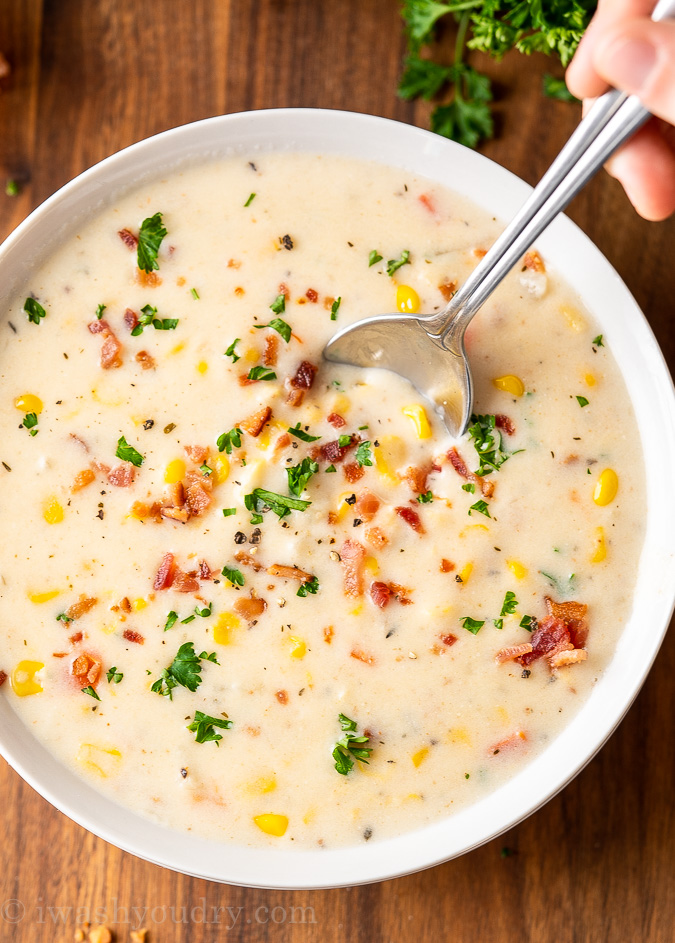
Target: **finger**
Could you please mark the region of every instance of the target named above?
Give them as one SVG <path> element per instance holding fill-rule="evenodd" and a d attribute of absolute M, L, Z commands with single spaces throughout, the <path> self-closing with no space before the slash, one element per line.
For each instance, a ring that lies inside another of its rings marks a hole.
<path fill-rule="evenodd" d="M 609 173 L 621 182 L 631 202 L 642 217 L 653 221 L 665 219 L 675 211 L 675 153 L 668 143 L 658 122 L 652 121 L 633 137 L 630 142 L 617 152 L 606 167 Z M 667 128 L 666 135 L 673 129 Z"/>
<path fill-rule="evenodd" d="M 593 52 L 593 63 L 597 72 L 609 83 L 627 92 L 639 95 L 642 102 L 652 113 L 671 123 L 675 123 L 675 22 L 667 21 L 656 23 L 650 20 L 629 20 L 609 27 L 601 38 L 597 40 Z"/>
<path fill-rule="evenodd" d="M 588 28 L 566 73 L 566 81 L 569 89 L 578 98 L 595 98 L 609 88 L 606 79 L 598 73 L 593 60 L 596 48 L 603 35 L 608 28 L 627 19 L 634 19 L 641 16 L 649 17 L 655 5 L 654 0 L 600 0 L 597 12 Z"/>

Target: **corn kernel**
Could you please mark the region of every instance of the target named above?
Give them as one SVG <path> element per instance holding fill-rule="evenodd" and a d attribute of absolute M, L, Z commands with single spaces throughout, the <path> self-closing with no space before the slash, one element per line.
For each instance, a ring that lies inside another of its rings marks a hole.
<path fill-rule="evenodd" d="M 344 492 L 338 497 L 337 512 L 338 520 L 342 520 L 347 514 L 350 511 L 351 505 L 347 503 L 347 499 L 353 496 L 354 492 Z"/>
<path fill-rule="evenodd" d="M 411 314 L 417 313 L 420 309 L 421 304 L 419 296 L 415 289 L 407 285 L 398 285 L 396 295 L 396 305 L 398 310 L 404 313 Z"/>
<path fill-rule="evenodd" d="M 316 817 L 317 811 L 315 807 L 311 807 L 305 814 L 302 820 L 305 825 L 309 825 Z"/>
<path fill-rule="evenodd" d="M 284 835 L 288 827 L 289 821 L 286 816 L 272 813 L 266 813 L 254 817 L 253 820 L 260 830 L 267 834 L 279 837 Z"/>
<path fill-rule="evenodd" d="M 607 555 L 607 550 L 604 529 L 601 527 L 597 527 L 594 545 L 594 549 L 590 559 L 592 563 L 598 563 L 604 561 Z"/>
<path fill-rule="evenodd" d="M 17 409 L 25 413 L 34 413 L 38 415 L 43 411 L 43 403 L 40 398 L 33 394 L 23 394 L 15 399 L 14 404 Z"/>
<path fill-rule="evenodd" d="M 229 612 L 222 612 L 219 616 L 214 625 L 213 632 L 214 641 L 219 644 L 226 645 L 232 644 L 235 631 L 241 626 L 241 621 L 239 617 L 233 613 Z"/>
<path fill-rule="evenodd" d="M 363 609 L 363 604 L 357 604 L 353 609 L 349 610 L 349 614 L 353 616 L 358 616 L 362 613 Z"/>
<path fill-rule="evenodd" d="M 28 597 L 30 601 L 36 604 L 41 604 L 49 601 L 60 595 L 60 590 L 52 590 L 39 593 L 29 593 Z"/>
<path fill-rule="evenodd" d="M 168 484 L 175 484 L 181 481 L 184 477 L 186 473 L 186 467 L 185 463 L 182 459 L 178 458 L 169 462 L 166 467 L 164 477 L 164 481 Z"/>
<path fill-rule="evenodd" d="M 578 333 L 582 332 L 586 327 L 586 321 L 578 311 L 574 308 L 564 306 L 561 307 L 561 311 L 570 329 Z"/>
<path fill-rule="evenodd" d="M 605 506 L 611 503 L 616 496 L 619 486 L 618 475 L 611 469 L 605 469 L 600 475 L 595 485 L 593 495 L 593 499 L 596 504 L 600 506 Z"/>
<path fill-rule="evenodd" d="M 507 561 L 507 565 L 513 574 L 517 579 L 523 579 L 527 576 L 528 572 L 527 568 L 518 561 L 514 560 L 509 560 L 511 561 Z"/>
<path fill-rule="evenodd" d="M 52 495 L 47 498 L 43 507 L 43 516 L 45 521 L 49 524 L 56 524 L 62 522 L 64 517 L 64 511 L 56 496 Z"/>
<path fill-rule="evenodd" d="M 472 744 L 470 733 L 466 727 L 457 727 L 449 730 L 448 737 L 449 742 L 455 744 L 460 743 L 469 746 Z"/>
<path fill-rule="evenodd" d="M 379 445 L 373 447 L 373 453 L 375 460 L 375 465 L 378 471 L 393 482 L 397 482 L 400 480 L 396 470 L 405 460 L 405 445 L 402 439 L 397 436 L 386 435 L 378 438 Z"/>
<path fill-rule="evenodd" d="M 402 411 L 404 415 L 412 421 L 414 428 L 419 439 L 427 439 L 431 437 L 432 433 L 431 427 L 426 413 L 423 407 L 418 404 L 408 406 L 404 407 Z"/>
<path fill-rule="evenodd" d="M 182 351 L 186 347 L 185 342 L 179 342 L 171 348 L 172 349 L 168 352 L 172 355 L 176 355 Z"/>
<path fill-rule="evenodd" d="M 107 778 L 117 772 L 121 764 L 122 756 L 120 751 L 112 747 L 104 747 L 89 743 L 81 743 L 76 759 L 83 767 L 103 778 Z"/>
<path fill-rule="evenodd" d="M 101 625 L 101 631 L 108 635 L 114 634 L 117 631 L 118 627 L 116 624 L 111 623 L 109 624 L 105 624 Z"/>
<path fill-rule="evenodd" d="M 505 375 L 494 379 L 493 380 L 493 385 L 498 389 L 518 397 L 522 396 L 525 390 L 524 385 L 521 379 L 514 375 Z"/>
<path fill-rule="evenodd" d="M 364 568 L 373 575 L 378 575 L 380 567 L 376 558 L 372 556 L 367 556 L 364 562 Z"/>
<path fill-rule="evenodd" d="M 259 359 L 260 355 L 258 350 L 252 347 L 246 349 L 243 355 L 245 360 L 251 363 L 256 363 Z"/>
<path fill-rule="evenodd" d="M 462 584 L 468 582 L 473 570 L 473 564 L 469 562 L 459 572 L 458 576 L 459 576 Z"/>
<path fill-rule="evenodd" d="M 586 373 L 584 376 L 584 380 L 587 386 L 592 387 L 596 385 L 596 380 L 595 376 L 591 373 Z"/>
<path fill-rule="evenodd" d="M 43 689 L 39 681 L 35 679 L 35 675 L 44 668 L 44 664 L 36 661 L 28 660 L 22 660 L 14 668 L 11 675 L 11 686 L 13 691 L 17 696 L 22 697 L 41 693 Z"/>
<path fill-rule="evenodd" d="M 277 787 L 277 782 L 274 775 L 263 775 L 249 782 L 245 786 L 245 790 L 248 794 L 253 795 L 268 794 L 274 791 Z"/>
<path fill-rule="evenodd" d="M 413 753 L 411 757 L 412 762 L 415 768 L 419 768 L 421 764 L 425 761 L 428 756 L 430 751 L 428 747 L 424 747 Z"/>
<path fill-rule="evenodd" d="M 413 801 L 422 801 L 422 797 L 419 794 L 415 793 L 409 793 L 405 798 L 406 800 Z"/>
<path fill-rule="evenodd" d="M 208 371 L 208 363 L 205 361 L 199 361 L 196 366 L 197 372 L 203 375 Z"/>
<path fill-rule="evenodd" d="M 134 611 L 140 611 L 147 607 L 148 603 L 144 598 L 139 597 L 134 600 L 132 604 Z"/>
<path fill-rule="evenodd" d="M 219 455 L 210 461 L 212 470 L 211 480 L 216 484 L 222 484 L 227 480 L 230 470 L 230 463 L 228 459 L 225 455 Z"/>
<path fill-rule="evenodd" d="M 297 637 L 290 637 L 289 642 L 291 645 L 290 656 L 297 659 L 303 659 L 307 650 L 305 641 Z"/>
<path fill-rule="evenodd" d="M 347 414 L 351 406 L 351 401 L 345 394 L 337 394 L 333 401 L 333 411 L 341 415 Z"/>

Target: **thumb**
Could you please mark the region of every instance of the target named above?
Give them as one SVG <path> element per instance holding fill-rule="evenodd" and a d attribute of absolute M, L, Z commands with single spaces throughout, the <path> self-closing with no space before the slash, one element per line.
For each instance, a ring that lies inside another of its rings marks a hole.
<path fill-rule="evenodd" d="M 675 21 L 654 22 L 643 18 L 624 22 L 608 28 L 603 36 L 597 40 L 592 61 L 599 74 L 615 87 L 632 94 L 637 94 L 645 106 L 654 114 L 671 124 L 675 124 Z"/>

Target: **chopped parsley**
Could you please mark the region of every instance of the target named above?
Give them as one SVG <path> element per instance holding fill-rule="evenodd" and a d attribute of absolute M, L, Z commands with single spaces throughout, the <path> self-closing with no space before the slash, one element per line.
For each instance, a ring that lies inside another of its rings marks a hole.
<path fill-rule="evenodd" d="M 529 631 L 533 631 L 537 625 L 537 621 L 535 617 L 528 615 L 524 615 L 519 624 L 523 628 Z"/>
<path fill-rule="evenodd" d="M 281 318 L 273 318 L 268 324 L 254 325 L 256 329 L 272 328 L 274 330 L 284 339 L 286 343 L 289 343 L 292 334 L 292 330 L 289 324 Z"/>
<path fill-rule="evenodd" d="M 367 765 L 373 749 L 366 746 L 370 737 L 354 735 L 357 728 L 357 723 L 340 713 L 338 718 L 344 735 L 336 744 L 333 750 L 332 755 L 335 762 L 335 770 L 342 775 L 347 775 L 354 767 L 354 758 Z"/>
<path fill-rule="evenodd" d="M 232 507 L 233 508 L 226 508 L 222 509 L 223 516 L 226 517 L 232 516 L 236 514 L 236 508 Z"/>
<path fill-rule="evenodd" d="M 605 346 L 604 345 L 603 340 L 603 336 L 604 335 L 600 334 L 593 339 L 592 344 L 597 347 Z"/>
<path fill-rule="evenodd" d="M 575 591 L 575 574 L 573 573 L 566 579 L 559 578 L 543 571 L 539 571 L 551 584 L 559 596 L 563 598 L 570 596 Z"/>
<path fill-rule="evenodd" d="M 46 312 L 43 306 L 33 298 L 29 297 L 24 301 L 23 309 L 27 314 L 29 322 L 39 325 L 46 315 Z"/>
<path fill-rule="evenodd" d="M 487 503 L 483 500 L 478 500 L 475 504 L 471 505 L 467 514 L 471 515 L 472 511 L 476 511 L 480 513 L 485 515 L 486 517 L 491 518 Z"/>
<path fill-rule="evenodd" d="M 406 264 L 410 264 L 410 254 L 409 250 L 403 250 L 399 259 L 397 260 L 389 260 L 387 264 L 387 275 L 392 276 L 399 269 Z"/>
<path fill-rule="evenodd" d="M 285 309 L 285 295 L 281 292 L 275 299 L 273 303 L 269 306 L 272 311 L 276 314 L 280 314 L 284 313 Z"/>
<path fill-rule="evenodd" d="M 311 580 L 303 582 L 297 591 L 296 595 L 300 597 L 305 597 L 309 594 L 316 594 L 320 587 L 320 585 L 317 577 L 313 576 Z"/>
<path fill-rule="evenodd" d="M 352 438 L 351 434 L 345 434 L 339 436 L 337 442 L 338 440 L 338 447 L 343 448 L 348 446 L 351 444 Z"/>
<path fill-rule="evenodd" d="M 492 620 L 495 626 L 498 630 L 502 630 L 503 628 L 503 618 L 499 617 L 501 618 L 496 618 Z"/>
<path fill-rule="evenodd" d="M 193 614 L 182 620 L 181 619 L 181 624 L 187 624 L 193 621 L 197 615 L 204 618 L 209 618 L 212 614 L 212 602 L 207 607 L 201 608 L 196 604 Z"/>
<path fill-rule="evenodd" d="M 138 238 L 137 255 L 138 268 L 148 273 L 159 268 L 157 260 L 159 249 L 162 241 L 167 234 L 167 231 L 163 224 L 162 213 L 157 213 L 153 216 L 145 219 L 141 225 Z"/>
<path fill-rule="evenodd" d="M 425 492 L 426 493 L 421 493 L 417 495 L 417 501 L 422 504 L 426 504 L 433 503 L 433 495 L 430 489 Z"/>
<path fill-rule="evenodd" d="M 494 415 L 474 415 L 472 417 L 468 432 L 480 459 L 480 467 L 476 470 L 475 474 L 481 477 L 498 470 L 501 466 L 510 456 L 502 447 L 502 435 L 496 427 L 496 420 Z"/>
<path fill-rule="evenodd" d="M 235 351 L 236 346 L 240 339 L 236 338 L 230 345 L 225 352 L 224 355 L 232 358 L 233 364 L 237 362 L 241 358 Z"/>
<path fill-rule="evenodd" d="M 324 471 L 324 473 L 334 473 L 337 471 L 335 466 L 336 465 L 332 464 L 331 465 L 327 467 Z"/>
<path fill-rule="evenodd" d="M 197 710 L 195 713 L 194 719 L 187 727 L 188 731 L 195 732 L 195 740 L 197 743 L 216 742 L 216 746 L 219 746 L 218 741 L 222 740 L 222 735 L 216 733 L 215 728 L 228 729 L 232 727 L 232 721 L 228 719 L 213 717 Z"/>
<path fill-rule="evenodd" d="M 81 689 L 82 693 L 84 693 L 99 701 L 102 700 L 101 699 L 91 684 L 88 686 Z"/>
<path fill-rule="evenodd" d="M 109 684 L 111 683 L 118 684 L 121 682 L 124 676 L 122 672 L 117 671 L 117 668 L 113 666 L 106 673 L 106 677 Z"/>
<path fill-rule="evenodd" d="M 225 451 L 228 455 L 232 453 L 232 449 L 241 447 L 241 440 L 242 430 L 235 426 L 234 428 L 220 435 L 217 440 L 218 451 L 221 452 Z"/>
<path fill-rule="evenodd" d="M 37 427 L 38 423 L 38 417 L 36 413 L 32 412 L 25 415 L 21 425 L 28 430 L 31 436 L 35 436 L 39 431 Z"/>
<path fill-rule="evenodd" d="M 244 208 L 248 207 L 253 201 L 256 196 L 256 193 L 251 193 L 246 201 L 244 205 Z"/>
<path fill-rule="evenodd" d="M 259 512 L 267 507 L 277 515 L 280 519 L 290 514 L 291 510 L 305 511 L 310 506 L 311 502 L 297 498 L 284 496 L 261 488 L 257 488 L 250 494 L 245 496 L 245 503 L 248 510 Z"/>
<path fill-rule="evenodd" d="M 504 600 L 500 614 L 501 617 L 515 613 L 518 603 L 515 593 L 511 591 L 507 591 Z"/>
<path fill-rule="evenodd" d="M 462 490 L 463 490 L 469 493 L 475 493 L 475 485 L 472 483 L 466 483 L 461 486 Z"/>
<path fill-rule="evenodd" d="M 170 630 L 174 625 L 178 619 L 178 615 L 177 612 L 172 610 L 168 614 L 164 627 L 164 631 Z"/>
<path fill-rule="evenodd" d="M 190 289 L 190 292 L 194 300 L 200 300 L 200 296 L 197 289 L 193 287 L 193 288 Z"/>
<path fill-rule="evenodd" d="M 95 313 L 96 318 L 101 321 L 103 314 L 107 307 L 105 304 L 98 304 Z"/>
<path fill-rule="evenodd" d="M 577 395 L 575 398 L 576 398 L 578 402 L 580 407 L 582 408 L 588 405 L 589 405 L 589 400 L 586 398 L 582 396 Z"/>
<path fill-rule="evenodd" d="M 369 254 L 369 267 L 377 263 L 383 259 L 383 255 L 379 254 L 377 250 L 372 250 Z"/>
<path fill-rule="evenodd" d="M 256 366 L 251 368 L 247 376 L 247 379 L 257 381 L 269 381 L 277 379 L 276 373 L 268 368 L 263 366 Z"/>
<path fill-rule="evenodd" d="M 363 466 L 373 466 L 373 457 L 371 449 L 371 441 L 364 441 L 359 444 L 355 454 L 355 458 L 358 465 Z"/>
<path fill-rule="evenodd" d="M 61 613 L 56 616 L 56 621 L 61 621 L 65 623 L 66 625 L 72 621 L 73 621 L 71 617 L 69 616 L 64 612 L 65 613 Z"/>
<path fill-rule="evenodd" d="M 213 469 L 205 463 L 200 466 L 200 470 L 204 476 L 209 477 L 213 473 Z"/>
<path fill-rule="evenodd" d="M 300 422 L 298 422 L 294 427 L 290 427 L 287 431 L 292 435 L 305 442 L 312 442 L 317 441 L 323 437 L 319 436 L 313 436 L 301 429 Z"/>
<path fill-rule="evenodd" d="M 124 461 L 128 461 L 136 467 L 140 467 L 144 461 L 144 457 L 132 446 L 128 444 L 124 436 L 122 436 L 118 441 L 117 448 L 115 453 L 116 457 Z"/>
<path fill-rule="evenodd" d="M 245 578 L 241 570 L 225 565 L 221 571 L 223 576 L 233 585 L 245 586 Z"/>
<path fill-rule="evenodd" d="M 467 616 L 460 619 L 460 623 L 461 623 L 463 627 L 473 634 L 476 635 L 485 623 L 485 620 L 475 620 L 472 618 Z"/>
<path fill-rule="evenodd" d="M 193 642 L 185 642 L 179 649 L 174 659 L 169 667 L 162 670 L 160 677 L 151 687 L 151 691 L 172 699 L 172 690 L 179 685 L 184 687 L 192 692 L 196 691 L 202 680 L 201 675 L 202 666 L 200 661 L 205 660 L 218 664 L 215 652 L 208 655 L 205 651 L 197 655 L 194 650 Z"/>
<path fill-rule="evenodd" d="M 167 331 L 176 329 L 180 319 L 164 318 L 157 318 L 157 308 L 148 304 L 142 308 L 138 323 L 131 331 L 131 336 L 138 336 L 142 334 L 145 327 L 151 325 L 157 330 Z"/>
<path fill-rule="evenodd" d="M 286 469 L 288 480 L 289 491 L 296 496 L 300 496 L 306 488 L 308 482 L 314 474 L 318 473 L 319 467 L 317 462 L 307 457 L 297 465 Z"/>
<path fill-rule="evenodd" d="M 333 321 L 337 320 L 337 316 L 341 303 L 341 297 L 339 297 L 331 304 L 331 309 L 330 320 Z"/>

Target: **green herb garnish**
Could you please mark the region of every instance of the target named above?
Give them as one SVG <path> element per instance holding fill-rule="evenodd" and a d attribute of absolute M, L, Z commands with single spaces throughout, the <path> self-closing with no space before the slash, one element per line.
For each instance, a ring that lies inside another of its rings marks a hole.
<path fill-rule="evenodd" d="M 564 79 L 556 77 L 546 72 L 543 77 L 542 86 L 544 94 L 548 97 L 560 101 L 566 102 L 581 103 L 568 89 Z"/>
<path fill-rule="evenodd" d="M 188 731 L 195 732 L 195 739 L 196 743 L 215 742 L 218 747 L 219 745 L 218 741 L 222 740 L 222 735 L 216 733 L 215 728 L 228 729 L 232 727 L 232 720 L 213 717 L 197 710 L 195 713 L 194 719 L 187 727 Z"/>
<path fill-rule="evenodd" d="M 136 467 L 140 467 L 144 461 L 144 457 L 132 446 L 128 444 L 124 436 L 122 436 L 118 441 L 117 448 L 115 453 L 116 457 L 124 461 L 128 461 Z"/>
<path fill-rule="evenodd" d="M 225 451 L 228 455 L 232 453 L 232 449 L 241 447 L 241 440 L 242 430 L 235 426 L 234 428 L 220 435 L 216 442 L 219 452 Z"/>
<path fill-rule="evenodd" d="M 178 615 L 176 611 L 169 611 L 164 628 L 164 631 L 171 629 L 178 619 Z"/>
<path fill-rule="evenodd" d="M 472 483 L 466 483 L 461 486 L 462 490 L 463 490 L 469 493 L 475 493 L 475 485 Z"/>
<path fill-rule="evenodd" d="M 235 348 L 240 339 L 236 337 L 235 339 L 226 350 L 224 355 L 232 358 L 233 364 L 237 362 L 241 357 L 235 353 Z"/>
<path fill-rule="evenodd" d="M 288 515 L 291 510 L 305 511 L 310 506 L 311 502 L 297 498 L 284 496 L 261 488 L 256 488 L 251 494 L 244 497 L 250 501 L 246 505 L 248 509 L 259 512 L 266 507 L 275 513 L 280 519 Z"/>
<path fill-rule="evenodd" d="M 93 687 L 90 685 L 81 689 L 82 693 L 84 693 L 99 701 L 102 700 L 101 699 Z"/>
<path fill-rule="evenodd" d="M 18 183 L 15 179 L 9 178 L 6 183 L 5 190 L 6 195 L 12 197 L 17 196 L 20 192 L 20 187 Z"/>
<path fill-rule="evenodd" d="M 485 624 L 485 620 L 475 620 L 470 617 L 464 617 L 459 620 L 463 627 L 473 634 L 476 635 L 484 624 Z"/>
<path fill-rule="evenodd" d="M 297 591 L 296 595 L 300 597 L 305 597 L 309 594 L 316 594 L 320 587 L 320 585 L 317 577 L 313 576 L 311 580 L 306 581 L 302 583 Z"/>
<path fill-rule="evenodd" d="M 510 456 L 502 447 L 502 437 L 500 432 L 496 427 L 496 420 L 494 415 L 473 415 L 468 432 L 480 459 L 480 467 L 476 470 L 475 474 L 482 477 L 493 471 L 497 471 Z"/>
<path fill-rule="evenodd" d="M 205 477 L 209 477 L 213 473 L 213 469 L 205 463 L 200 466 L 200 470 Z"/>
<path fill-rule="evenodd" d="M 340 712 L 339 720 L 344 736 L 336 744 L 332 753 L 336 771 L 343 775 L 347 775 L 354 767 L 354 758 L 367 765 L 373 749 L 365 746 L 369 741 L 369 737 L 354 735 L 358 724 Z"/>
<path fill-rule="evenodd" d="M 38 423 L 38 417 L 36 413 L 32 412 L 25 415 L 21 425 L 28 430 L 31 436 L 35 436 L 39 431 L 37 427 Z"/>
<path fill-rule="evenodd" d="M 409 250 L 403 250 L 399 259 L 397 260 L 389 260 L 387 264 L 387 273 L 390 277 L 405 264 L 410 264 L 410 254 Z"/>
<path fill-rule="evenodd" d="M 165 318 L 157 318 L 157 308 L 148 304 L 142 308 L 138 323 L 131 331 L 131 336 L 138 336 L 142 334 L 145 327 L 151 325 L 154 329 L 163 331 L 174 330 L 179 323 L 179 319 Z"/>
<path fill-rule="evenodd" d="M 289 324 L 281 318 L 273 318 L 268 324 L 254 325 L 256 329 L 270 328 L 274 330 L 288 343 L 290 341 L 292 330 Z"/>
<path fill-rule="evenodd" d="M 121 682 L 124 676 L 122 672 L 118 672 L 116 667 L 112 666 L 106 673 L 106 677 L 109 684 L 111 683 L 118 684 Z"/>
<path fill-rule="evenodd" d="M 334 473 L 336 472 L 336 468 L 334 464 L 329 465 L 324 471 L 324 473 Z"/>
<path fill-rule="evenodd" d="M 503 617 L 515 613 L 518 603 L 515 593 L 511 591 L 507 591 L 504 600 L 500 614 Z"/>
<path fill-rule="evenodd" d="M 248 207 L 252 202 L 256 196 L 256 193 L 251 193 L 244 205 L 244 208 Z"/>
<path fill-rule="evenodd" d="M 363 466 L 373 466 L 373 457 L 371 449 L 371 441 L 364 441 L 359 444 L 355 454 L 355 458 L 358 465 Z"/>
<path fill-rule="evenodd" d="M 487 503 L 483 500 L 479 500 L 474 504 L 470 506 L 468 513 L 470 516 L 472 511 L 476 511 L 484 515 L 489 518 L 491 517 Z"/>
<path fill-rule="evenodd" d="M 575 398 L 576 398 L 581 408 L 585 407 L 585 406 L 589 405 L 589 400 L 586 398 L 582 396 L 577 395 Z"/>
<path fill-rule="evenodd" d="M 604 346 L 603 339 L 603 335 L 601 334 L 599 335 L 593 339 L 592 344 L 597 347 Z"/>
<path fill-rule="evenodd" d="M 341 304 L 341 297 L 339 297 L 331 304 L 331 309 L 330 320 L 334 321 L 337 319 L 337 315 Z"/>
<path fill-rule="evenodd" d="M 300 496 L 306 488 L 308 482 L 314 474 L 318 473 L 319 467 L 317 462 L 307 457 L 297 465 L 286 469 L 288 480 L 289 491 L 296 496 Z"/>
<path fill-rule="evenodd" d="M 317 441 L 323 437 L 319 436 L 313 436 L 301 429 L 300 422 L 298 422 L 294 427 L 290 427 L 287 431 L 292 435 L 305 442 L 312 442 Z"/>
<path fill-rule="evenodd" d="M 201 660 L 207 660 L 217 664 L 215 652 L 208 655 L 205 651 L 197 655 L 194 650 L 193 642 L 185 642 L 179 649 L 174 659 L 169 667 L 162 670 L 160 677 L 151 687 L 152 691 L 172 699 L 172 692 L 174 688 L 180 685 L 195 693 L 202 680 L 201 675 Z"/>
<path fill-rule="evenodd" d="M 200 296 L 197 289 L 193 287 L 193 288 L 190 289 L 190 292 L 194 300 L 200 300 Z"/>
<path fill-rule="evenodd" d="M 271 381 L 277 379 L 276 373 L 268 368 L 263 366 L 256 366 L 251 368 L 247 376 L 248 380 L 261 381 Z"/>
<path fill-rule="evenodd" d="M 433 495 L 430 489 L 425 492 L 426 493 L 421 493 L 417 495 L 417 501 L 422 504 L 426 504 L 433 503 Z"/>
<path fill-rule="evenodd" d="M 351 434 L 345 434 L 339 436 L 337 441 L 338 443 L 338 447 L 343 448 L 347 447 L 351 444 L 352 438 Z"/>
<path fill-rule="evenodd" d="M 226 517 L 232 516 L 236 514 L 236 508 L 232 507 L 233 508 L 226 508 L 222 509 L 223 516 Z"/>
<path fill-rule="evenodd" d="M 272 311 L 276 314 L 280 314 L 284 313 L 285 309 L 285 296 L 282 292 L 275 299 L 273 303 L 269 306 Z"/>
<path fill-rule="evenodd" d="M 519 625 L 529 631 L 533 631 L 537 625 L 537 619 L 530 615 L 524 615 L 519 624 Z"/>
<path fill-rule="evenodd" d="M 233 585 L 245 586 L 245 578 L 243 574 L 239 569 L 225 565 L 221 571 L 223 576 Z"/>
<path fill-rule="evenodd" d="M 148 273 L 159 268 L 157 257 L 162 240 L 167 235 L 167 231 L 163 224 L 162 213 L 157 213 L 153 216 L 145 219 L 141 225 L 138 238 L 137 255 L 138 268 Z"/>
<path fill-rule="evenodd" d="M 46 315 L 46 312 L 42 305 L 34 299 L 30 297 L 27 297 L 24 303 L 23 309 L 27 314 L 29 322 L 39 325 Z"/>
<path fill-rule="evenodd" d="M 95 313 L 96 318 L 101 321 L 103 314 L 107 307 L 105 304 L 98 304 Z"/>
<path fill-rule="evenodd" d="M 383 256 L 376 251 L 378 250 L 372 250 L 369 254 L 369 267 L 377 263 L 383 259 Z"/>

